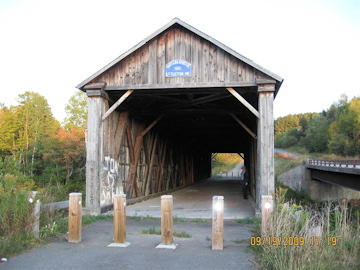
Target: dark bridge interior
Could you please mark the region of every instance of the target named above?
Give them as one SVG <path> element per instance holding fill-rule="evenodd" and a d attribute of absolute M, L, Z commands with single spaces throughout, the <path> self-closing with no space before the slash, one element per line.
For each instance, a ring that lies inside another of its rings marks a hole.
<path fill-rule="evenodd" d="M 251 137 L 236 121 L 229 113 L 232 113 L 254 132 L 256 132 L 256 117 L 230 93 L 224 88 L 192 88 L 188 89 L 164 89 L 136 90 L 118 108 L 119 111 L 128 111 L 132 117 L 148 125 L 152 123 L 158 116 L 163 115 L 163 118 L 156 124 L 155 128 L 162 134 L 174 138 L 176 142 L 181 142 L 189 148 L 195 151 L 205 151 L 210 154 L 214 152 L 242 153 L 247 152 Z M 253 107 L 257 108 L 257 87 L 249 87 L 236 89 Z M 116 101 L 125 91 L 108 91 L 111 98 Z"/>

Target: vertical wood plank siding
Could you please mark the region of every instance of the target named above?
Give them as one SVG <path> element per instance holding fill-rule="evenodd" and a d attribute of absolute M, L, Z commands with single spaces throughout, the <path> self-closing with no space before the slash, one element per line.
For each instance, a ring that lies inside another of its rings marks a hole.
<path fill-rule="evenodd" d="M 114 111 L 103 123 L 103 154 L 101 160 L 102 167 L 100 186 L 100 204 L 105 205 L 110 204 L 115 194 L 120 194 L 121 191 L 128 195 L 127 198 L 138 197 L 169 190 L 196 182 L 210 176 L 210 157 L 202 155 L 198 153 L 186 153 L 186 157 L 182 157 L 182 150 L 184 147 L 172 141 L 171 138 L 162 137 L 156 132 L 156 128 L 152 128 L 149 132 L 145 134 L 142 140 L 139 139 L 139 134 L 148 127 L 130 118 L 127 112 L 122 112 Z M 200 159 L 205 160 L 209 158 L 207 167 L 201 164 Z M 109 106 L 105 100 L 105 109 Z"/>
<path fill-rule="evenodd" d="M 257 78 L 271 79 L 269 76 L 242 62 L 220 48 L 183 28 L 171 28 L 150 41 L 115 65 L 108 70 L 92 80 L 91 83 L 97 83 L 101 82 L 110 85 L 118 85 L 122 86 L 127 85 L 156 84 L 174 84 L 193 83 L 232 82 L 253 81 Z M 180 59 L 185 60 L 192 64 L 192 76 L 184 78 L 165 78 L 165 65 L 169 62 L 176 59 Z"/>

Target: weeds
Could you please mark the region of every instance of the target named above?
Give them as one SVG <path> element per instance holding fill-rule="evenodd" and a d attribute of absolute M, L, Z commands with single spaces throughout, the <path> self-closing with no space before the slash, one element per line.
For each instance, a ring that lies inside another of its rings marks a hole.
<path fill-rule="evenodd" d="M 253 225 L 259 223 L 259 219 L 254 217 L 245 217 L 247 218 L 233 220 L 237 223 L 243 225 Z"/>
<path fill-rule="evenodd" d="M 242 244 L 247 242 L 247 240 L 245 239 L 240 239 L 242 240 L 239 239 L 237 240 L 236 240 L 231 241 L 237 244 Z"/>
<path fill-rule="evenodd" d="M 260 237 L 260 231 L 254 236 L 266 241 L 253 242 L 254 249 L 261 249 L 261 253 L 259 256 L 259 263 L 260 267 L 270 269 L 359 269 L 360 233 L 359 217 L 349 218 L 350 211 L 345 203 L 341 202 L 337 204 L 329 203 L 326 205 L 320 205 L 304 206 L 289 202 L 284 201 L 286 191 L 280 189 L 276 193 L 276 207 L 272 215 L 269 220 L 267 230 Z M 356 219 L 357 225 L 351 220 Z"/>
<path fill-rule="evenodd" d="M 192 238 L 190 237 L 193 236 L 188 233 L 184 231 L 180 232 L 174 231 L 173 234 L 173 236 L 180 238 Z"/>
<path fill-rule="evenodd" d="M 143 230 L 142 229 L 141 234 L 146 234 L 157 235 L 161 235 L 161 231 L 160 230 L 156 230 L 155 227 L 153 227 L 148 230 Z"/>
<path fill-rule="evenodd" d="M 153 227 L 147 230 L 143 230 L 140 232 L 141 234 L 154 235 L 161 235 L 161 230 L 156 230 L 155 227 Z M 173 236 L 181 238 L 191 238 L 191 235 L 184 231 L 180 232 L 174 231 L 173 234 Z"/>

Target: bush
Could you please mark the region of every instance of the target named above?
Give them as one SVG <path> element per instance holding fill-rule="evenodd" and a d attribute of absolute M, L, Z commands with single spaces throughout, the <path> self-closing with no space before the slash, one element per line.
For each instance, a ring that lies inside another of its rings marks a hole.
<path fill-rule="evenodd" d="M 305 206 L 295 204 L 290 201 L 285 203 L 285 198 L 286 190 L 279 189 L 276 194 L 276 206 L 269 220 L 267 229 L 261 237 L 254 237 L 259 241 L 255 241 L 262 250 L 259 260 L 260 267 L 266 269 L 359 269 L 360 265 L 359 255 L 360 249 L 360 232 L 359 217 L 349 216 L 351 212 L 345 203 Z M 355 224 L 352 219 L 356 219 Z"/>
<path fill-rule="evenodd" d="M 23 248 L 27 246 L 34 240 L 32 231 L 33 223 L 31 216 L 33 208 L 33 204 L 29 202 L 29 198 L 30 192 L 34 185 L 33 182 L 27 180 L 23 175 L 19 174 L 16 176 L 8 174 L 0 175 L 0 237 L 1 238 L 0 245 L 0 254 L 3 256 L 8 256 L 17 253 Z"/>

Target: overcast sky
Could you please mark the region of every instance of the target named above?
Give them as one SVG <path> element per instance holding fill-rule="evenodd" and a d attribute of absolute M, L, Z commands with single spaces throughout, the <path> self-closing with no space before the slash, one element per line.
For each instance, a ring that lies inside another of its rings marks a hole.
<path fill-rule="evenodd" d="M 238 0 L 231 1 L 171 0 L 162 1 L 150 0 L 115 1 L 105 0 L 0 0 L 0 102 L 7 106 L 15 105 L 18 95 L 27 91 L 37 91 L 47 99 L 54 116 L 61 122 L 65 116 L 64 106 L 77 90 L 75 86 L 123 53 L 153 33 L 176 17 L 187 23 L 283 78 L 284 82 L 275 100 L 274 107 L 274 118 L 291 114 L 311 112 L 320 112 L 327 109 L 344 94 L 351 98 L 360 94 L 360 0 L 274 0 L 270 1 L 250 0 L 246 1 Z"/>

